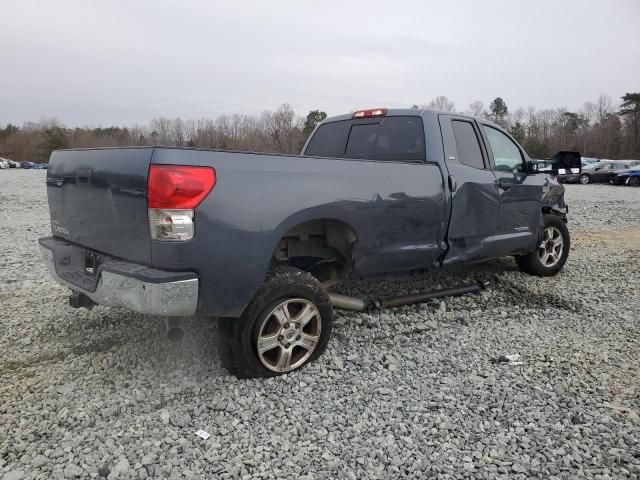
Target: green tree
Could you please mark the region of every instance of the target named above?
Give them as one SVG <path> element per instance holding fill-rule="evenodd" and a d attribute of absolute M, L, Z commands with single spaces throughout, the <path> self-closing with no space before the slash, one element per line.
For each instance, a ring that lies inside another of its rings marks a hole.
<path fill-rule="evenodd" d="M 525 125 L 518 121 L 515 123 L 510 130 L 511 135 L 512 135 L 517 142 L 521 144 L 523 143 L 526 135 L 525 126 Z"/>
<path fill-rule="evenodd" d="M 505 125 L 506 116 L 508 112 L 507 105 L 501 97 L 496 97 L 490 104 L 489 108 L 491 117 L 494 122 L 500 125 Z"/>
<path fill-rule="evenodd" d="M 567 111 L 563 113 L 564 121 L 565 119 L 564 126 L 568 134 L 572 135 L 573 137 L 574 144 L 572 148 L 578 149 L 578 131 L 582 128 L 588 126 L 588 119 L 581 114 Z"/>
<path fill-rule="evenodd" d="M 42 134 L 42 140 L 39 146 L 39 152 L 42 160 L 47 161 L 50 156 L 52 151 L 62 149 L 69 148 L 69 142 L 63 129 L 57 126 L 53 126 L 44 130 Z"/>
<path fill-rule="evenodd" d="M 318 110 L 313 110 L 308 113 L 303 128 L 303 133 L 306 139 L 313 131 L 317 125 L 327 118 L 326 112 Z"/>
<path fill-rule="evenodd" d="M 0 138 L 6 138 L 13 134 L 14 134 L 18 131 L 18 127 L 10 123 L 8 124 L 7 124 L 5 128 L 0 128 Z"/>
<path fill-rule="evenodd" d="M 634 153 L 640 153 L 640 93 L 626 93 L 622 98 L 623 101 L 620 108 L 619 115 L 629 118 L 632 127 L 633 137 Z"/>

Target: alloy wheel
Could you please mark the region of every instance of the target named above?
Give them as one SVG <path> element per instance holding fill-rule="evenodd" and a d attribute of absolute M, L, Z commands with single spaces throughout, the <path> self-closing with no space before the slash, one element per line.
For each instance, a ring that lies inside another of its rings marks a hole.
<path fill-rule="evenodd" d="M 563 238 L 559 229 L 553 226 L 549 226 L 544 229 L 542 241 L 538 249 L 538 253 L 541 263 L 546 267 L 552 267 L 558 263 L 562 256 L 564 244 Z"/>
<path fill-rule="evenodd" d="M 320 339 L 321 327 L 321 316 L 317 307 L 311 302 L 305 299 L 296 298 L 282 301 L 266 316 L 261 325 L 258 334 L 256 347 L 260 361 L 268 369 L 280 373 L 292 371 L 306 362 L 314 351 Z"/>

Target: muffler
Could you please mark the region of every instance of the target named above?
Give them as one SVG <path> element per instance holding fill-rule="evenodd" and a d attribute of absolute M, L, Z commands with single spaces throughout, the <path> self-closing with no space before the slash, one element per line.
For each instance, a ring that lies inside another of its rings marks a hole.
<path fill-rule="evenodd" d="M 184 338 L 185 332 L 182 325 L 182 319 L 178 317 L 168 317 L 165 319 L 166 327 L 166 332 L 168 340 L 172 342 L 179 342 Z"/>

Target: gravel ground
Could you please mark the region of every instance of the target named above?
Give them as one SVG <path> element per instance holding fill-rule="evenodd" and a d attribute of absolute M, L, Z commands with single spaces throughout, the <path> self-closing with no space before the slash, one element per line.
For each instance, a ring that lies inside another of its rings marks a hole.
<path fill-rule="evenodd" d="M 554 278 L 541 279 L 519 274 L 512 259 L 477 266 L 472 274 L 461 272 L 423 276 L 395 283 L 384 281 L 342 286 L 342 291 L 369 297 L 456 284 L 476 278 L 493 279 L 493 288 L 480 294 L 370 314 L 337 313 L 335 334 L 325 355 L 302 371 L 274 379 L 239 381 L 221 369 L 215 349 L 215 322 L 203 319 L 190 321 L 184 343 L 168 344 L 161 321 L 114 309 L 73 310 L 66 306 L 66 290 L 51 281 L 39 260 L 35 239 L 49 232 L 43 171 L 0 171 L 0 423 L 0 478 L 7 480 L 39 478 L 341 478 L 640 478 L 640 189 L 595 185 L 567 187 L 573 247 L 565 272 Z M 495 363 L 497 356 L 520 354 L 519 362 Z M 212 433 L 206 441 L 193 433 L 200 428 Z"/>

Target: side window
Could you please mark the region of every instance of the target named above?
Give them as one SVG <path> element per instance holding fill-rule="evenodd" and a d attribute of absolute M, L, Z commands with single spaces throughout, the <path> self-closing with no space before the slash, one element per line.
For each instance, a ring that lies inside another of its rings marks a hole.
<path fill-rule="evenodd" d="M 498 130 L 488 126 L 483 126 L 489 142 L 494 157 L 495 167 L 497 171 L 512 172 L 516 173 L 524 171 L 524 164 L 521 152 L 514 142 L 504 134 Z"/>
<path fill-rule="evenodd" d="M 458 153 L 458 159 L 461 163 L 475 168 L 482 169 L 485 167 L 479 141 L 473 126 L 470 122 L 456 120 L 452 120 L 452 124 Z"/>

